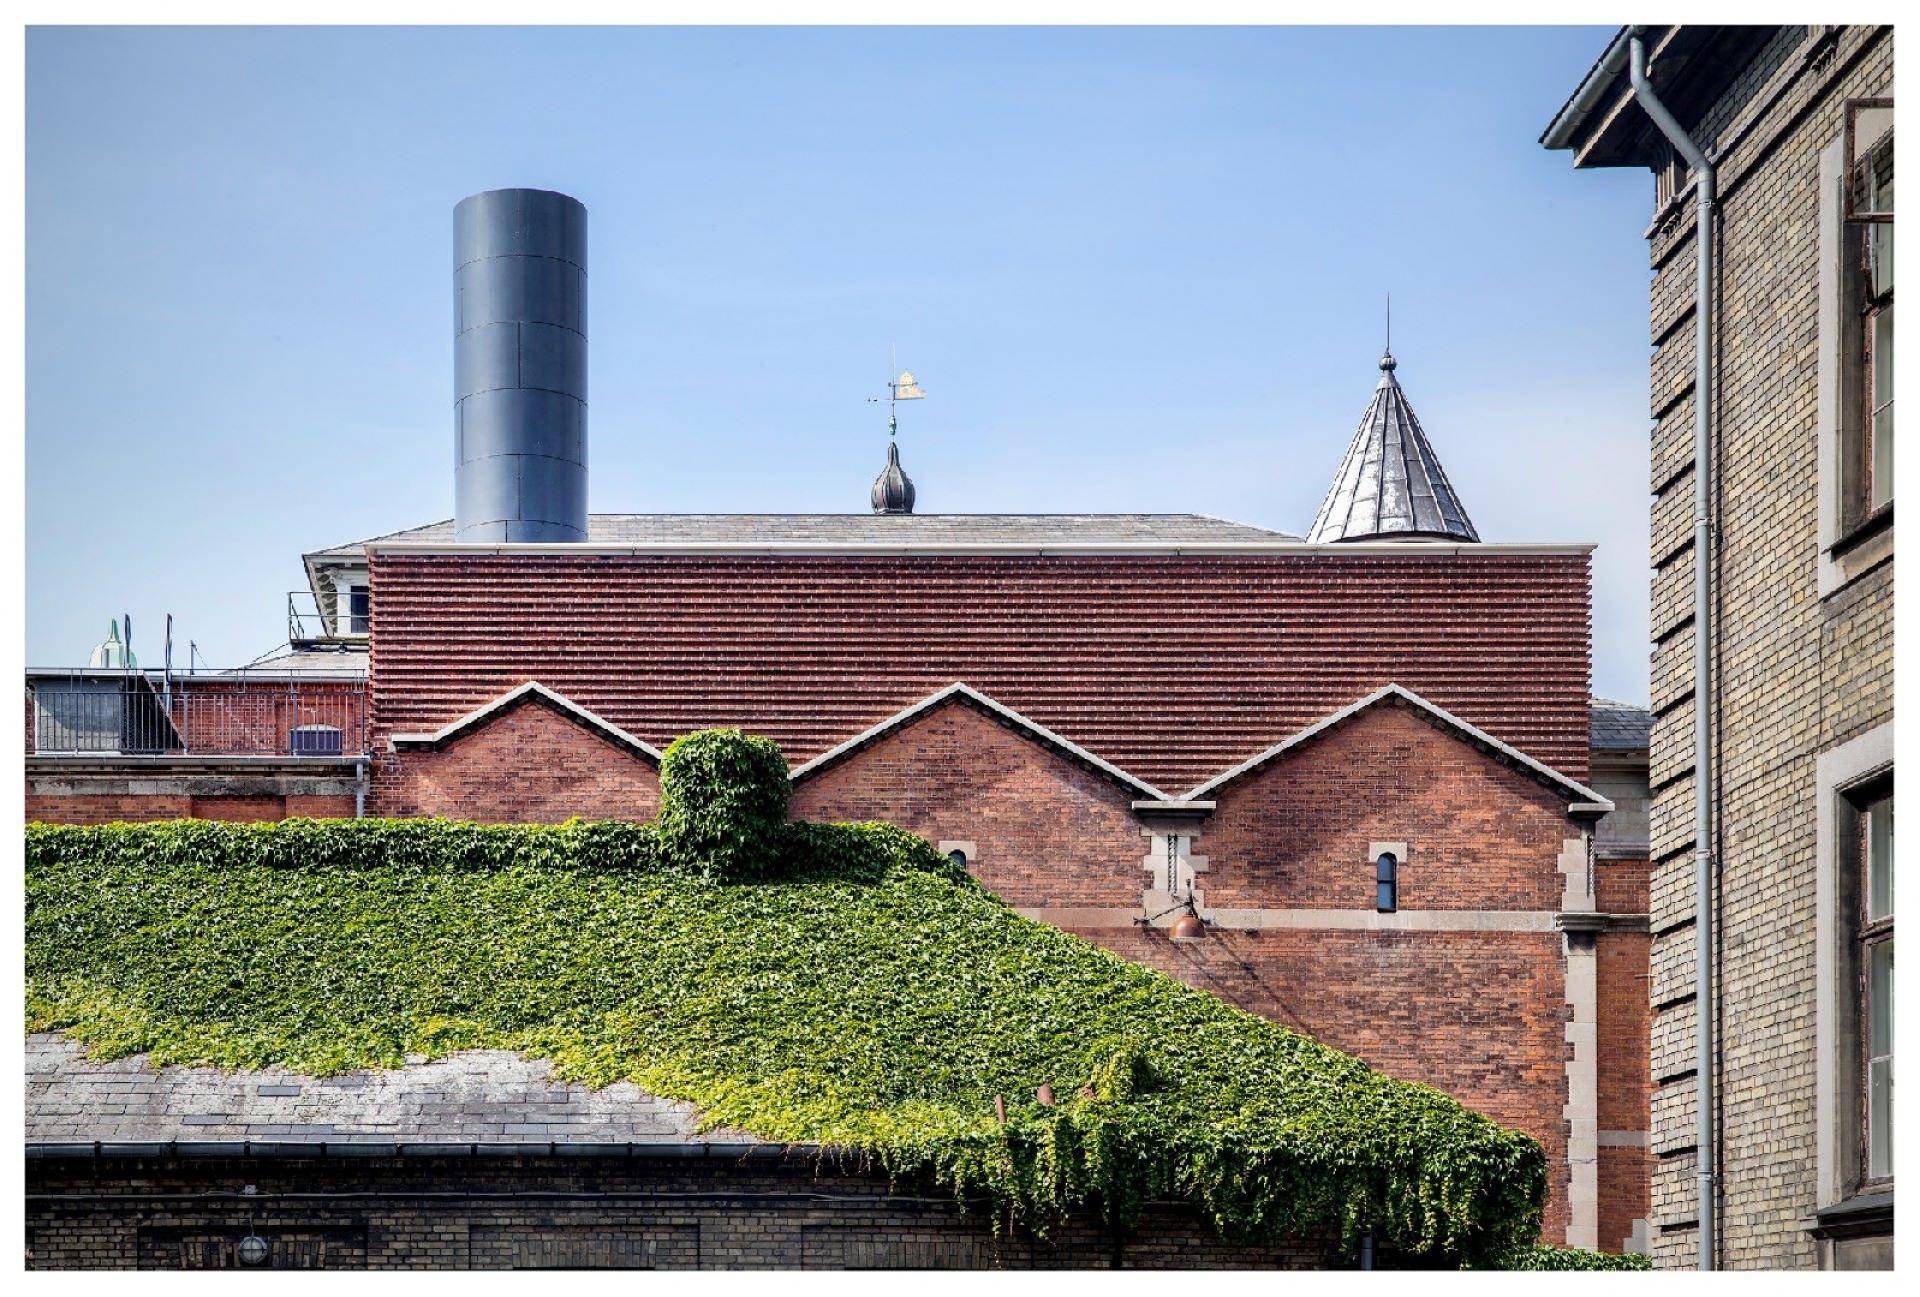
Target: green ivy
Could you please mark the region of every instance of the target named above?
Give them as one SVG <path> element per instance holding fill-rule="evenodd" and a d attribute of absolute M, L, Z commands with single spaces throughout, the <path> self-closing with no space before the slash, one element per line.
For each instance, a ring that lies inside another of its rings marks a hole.
<path fill-rule="evenodd" d="M 1370 1230 L 1381 1250 L 1434 1263 L 1502 1264 L 1537 1237 L 1547 1178 L 1541 1147 L 1426 1086 L 1391 1080 L 1351 1057 L 1009 909 L 921 839 L 887 825 L 770 824 L 772 800 L 715 786 L 763 763 L 733 738 L 675 744 L 662 822 L 487 826 L 420 820 L 27 827 L 27 1029 L 67 1031 L 105 1058 L 147 1052 L 158 1062 L 333 1073 L 470 1048 L 506 1048 L 553 1060 L 559 1075 L 595 1086 L 621 1081 L 700 1106 L 706 1125 L 853 1152 L 900 1176 L 924 1174 L 1039 1231 L 1081 1206 L 1126 1226 L 1147 1201 L 1188 1200 L 1231 1239 L 1257 1243 L 1321 1239 L 1350 1249 Z M 759 857 L 688 855 L 732 812 L 748 818 Z M 1059 1097 L 1049 1108 L 1034 1097 L 1044 1083 Z"/>
<path fill-rule="evenodd" d="M 1509 1270 L 1554 1271 L 1645 1271 L 1651 1268 L 1650 1258 L 1642 1254 L 1615 1254 L 1585 1249 L 1536 1245 L 1519 1249 L 1502 1260 L 1498 1268 Z"/>
<path fill-rule="evenodd" d="M 734 730 L 707 730 L 683 736 L 668 746 L 661 763 L 662 810 L 659 822 L 661 846 L 676 864 L 692 873 L 721 882 L 747 882 L 780 873 L 791 784 L 785 756 L 773 741 Z"/>

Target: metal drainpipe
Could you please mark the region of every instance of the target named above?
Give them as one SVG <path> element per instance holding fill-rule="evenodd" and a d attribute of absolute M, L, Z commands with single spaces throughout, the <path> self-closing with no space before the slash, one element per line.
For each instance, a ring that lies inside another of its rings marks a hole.
<path fill-rule="evenodd" d="M 365 802 L 368 789 L 370 759 L 361 756 L 355 763 L 356 774 L 355 795 L 355 818 L 360 819 L 365 817 Z"/>
<path fill-rule="evenodd" d="M 1696 906 L 1698 1269 L 1715 1269 L 1713 1098 L 1713 873 L 1709 712 L 1710 654 L 1710 474 L 1713 401 L 1713 299 L 1716 172 L 1703 150 L 1689 137 L 1659 99 L 1647 77 L 1645 43 L 1637 30 L 1630 40 L 1630 81 L 1636 101 L 1695 173 L 1697 279 L 1694 450 L 1694 778 Z"/>

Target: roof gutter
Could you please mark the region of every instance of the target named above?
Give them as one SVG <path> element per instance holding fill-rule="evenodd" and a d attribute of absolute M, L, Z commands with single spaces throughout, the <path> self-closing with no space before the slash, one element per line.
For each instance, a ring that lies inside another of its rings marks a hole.
<path fill-rule="evenodd" d="M 1629 26 L 1621 29 L 1615 36 L 1601 58 L 1539 139 L 1545 148 L 1557 150 L 1571 147 L 1573 134 L 1586 116 L 1596 106 L 1628 61 L 1630 40 L 1637 39 L 1642 28 Z"/>
<path fill-rule="evenodd" d="M 1698 1269 L 1715 1269 L 1714 1235 L 1713 872 L 1709 711 L 1712 628 L 1710 593 L 1710 477 L 1713 406 L 1713 304 L 1716 180 L 1714 165 L 1658 98 L 1648 77 L 1646 49 L 1638 28 L 1628 28 L 1630 81 L 1636 101 L 1695 173 L 1697 283 L 1694 400 L 1693 755 L 1696 929 Z"/>
<path fill-rule="evenodd" d="M 1053 541 L 975 542 L 953 541 L 656 541 L 613 543 L 460 543 L 445 541 L 380 541 L 367 544 L 368 555 L 507 556 L 687 556 L 710 555 L 944 556 L 967 555 L 1008 556 L 1200 556 L 1289 555 L 1312 557 L 1363 555 L 1435 557 L 1478 557 L 1528 555 L 1586 556 L 1594 552 L 1595 543 L 1380 541 L 1306 542 L 1295 538 L 1269 541 Z"/>

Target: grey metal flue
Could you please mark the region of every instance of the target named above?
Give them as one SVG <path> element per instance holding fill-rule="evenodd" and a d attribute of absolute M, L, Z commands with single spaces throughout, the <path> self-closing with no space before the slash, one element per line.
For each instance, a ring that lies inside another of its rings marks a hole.
<path fill-rule="evenodd" d="M 455 207 L 456 541 L 571 542 L 587 540 L 587 403 L 586 210 L 578 200 L 552 191 L 504 188 L 475 194 Z"/>

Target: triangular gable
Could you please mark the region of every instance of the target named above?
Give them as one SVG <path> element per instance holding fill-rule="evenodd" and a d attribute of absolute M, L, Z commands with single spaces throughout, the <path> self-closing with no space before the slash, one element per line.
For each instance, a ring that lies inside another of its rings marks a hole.
<path fill-rule="evenodd" d="M 1542 784 L 1569 797 L 1574 809 L 1595 814 L 1614 810 L 1612 802 L 1576 780 L 1567 777 L 1398 684 L 1389 684 L 1324 718 L 1244 762 L 1200 784 L 1177 799 L 1184 802 L 1211 794 L 1379 704 L 1401 702 L 1503 763 L 1513 766 Z"/>
<path fill-rule="evenodd" d="M 657 766 L 662 758 L 659 750 L 595 713 L 536 681 L 530 681 L 505 693 L 432 733 L 393 734 L 389 741 L 395 750 L 438 749 L 490 723 L 527 702 L 540 704 Z"/>
<path fill-rule="evenodd" d="M 795 783 L 834 765 L 949 702 L 964 703 L 1062 755 L 1101 774 L 1143 798 L 1160 801 L 1167 797 L 1160 790 L 965 684 L 957 681 L 795 768 L 791 777 Z"/>

